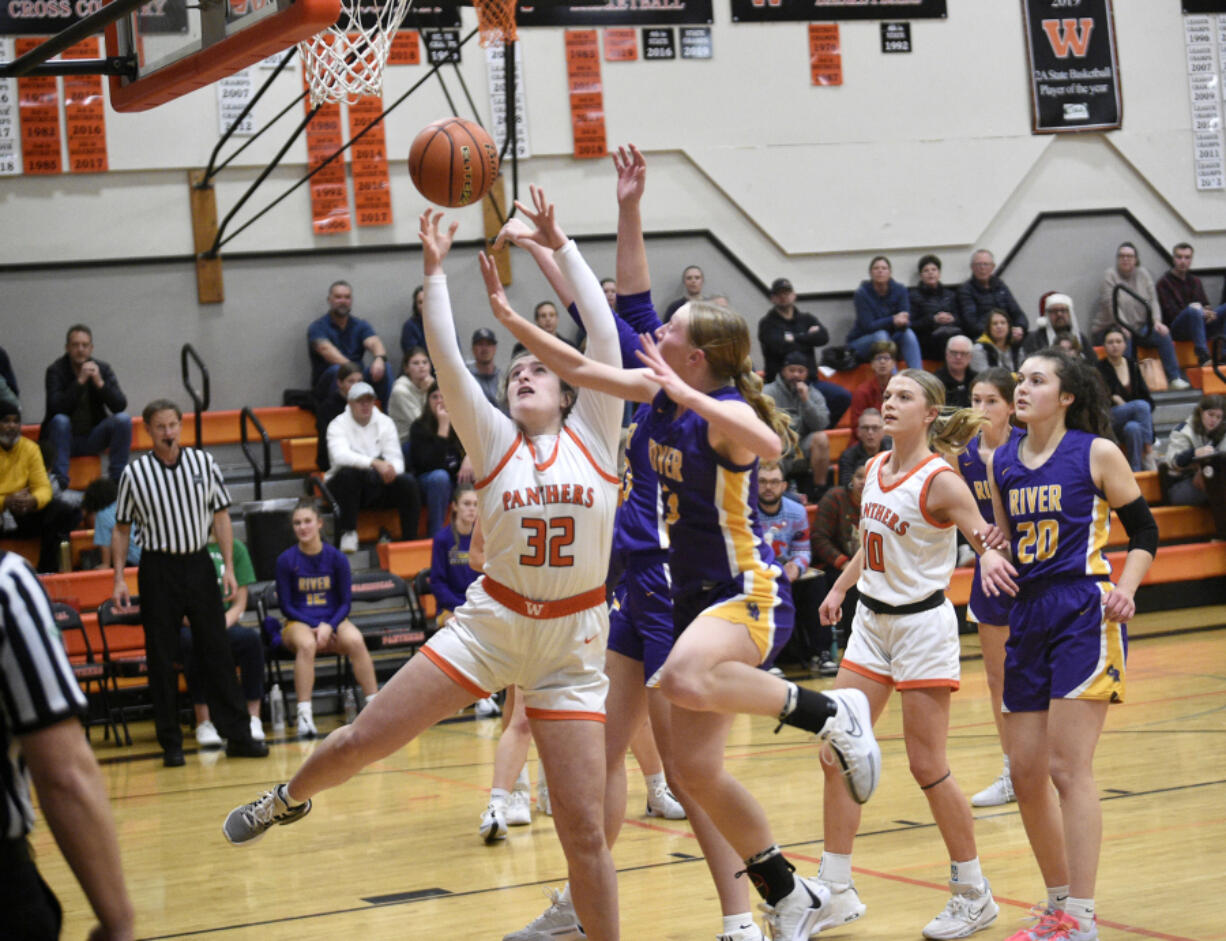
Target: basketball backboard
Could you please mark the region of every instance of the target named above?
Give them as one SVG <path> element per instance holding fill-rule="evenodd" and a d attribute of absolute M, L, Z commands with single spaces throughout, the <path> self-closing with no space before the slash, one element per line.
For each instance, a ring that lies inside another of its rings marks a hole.
<path fill-rule="evenodd" d="M 110 98 L 113 109 L 122 112 L 146 110 L 214 82 L 320 32 L 337 21 L 341 11 L 341 0 L 154 0 L 111 24 L 106 31 L 107 56 L 132 58 L 135 76 L 111 76 Z"/>

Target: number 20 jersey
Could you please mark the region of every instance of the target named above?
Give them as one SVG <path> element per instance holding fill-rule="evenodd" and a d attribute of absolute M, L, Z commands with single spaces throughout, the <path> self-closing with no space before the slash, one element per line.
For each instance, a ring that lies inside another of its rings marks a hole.
<path fill-rule="evenodd" d="M 956 533 L 952 523 L 938 523 L 925 509 L 931 481 L 939 474 L 954 471 L 939 455 L 933 454 L 921 461 L 904 476 L 888 487 L 882 484 L 882 473 L 893 452 L 884 452 L 869 462 L 861 499 L 860 527 L 863 558 L 858 588 L 861 593 L 886 604 L 897 606 L 912 604 L 947 588 L 956 562 Z"/>
<path fill-rule="evenodd" d="M 1033 470 L 1021 462 L 1019 452 L 1025 436 L 1013 437 L 994 452 L 992 463 L 994 482 L 1001 497 L 1011 531 L 1011 547 L 1020 585 L 1045 578 L 1077 576 L 1110 577 L 1110 568 L 1103 554 L 1110 527 L 1110 508 L 1104 495 L 1093 484 L 1090 466 L 1090 450 L 1096 435 L 1069 428 L 1047 461 Z"/>

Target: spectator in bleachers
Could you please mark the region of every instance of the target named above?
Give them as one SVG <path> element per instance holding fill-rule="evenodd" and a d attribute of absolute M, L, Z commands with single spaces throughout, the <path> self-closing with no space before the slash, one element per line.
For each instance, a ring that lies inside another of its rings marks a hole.
<path fill-rule="evenodd" d="M 1123 329 L 1117 326 L 1108 328 L 1102 340 L 1106 356 L 1096 364 L 1104 380 L 1112 403 L 1110 413 L 1112 426 L 1133 471 L 1154 469 L 1152 455 L 1154 437 L 1152 417 L 1153 400 L 1136 362 L 1125 358 L 1126 340 Z"/>
<path fill-rule="evenodd" d="M 610 307 L 616 313 L 617 288 L 615 279 L 611 278 L 602 278 L 600 283 Z"/>
<path fill-rule="evenodd" d="M 851 398 L 849 392 L 836 384 L 820 381 L 815 351 L 829 342 L 829 333 L 813 314 L 796 309 L 796 292 L 787 278 L 776 278 L 770 288 L 771 309 L 759 320 L 758 337 L 764 360 L 764 381 L 769 384 L 776 379 L 787 356 L 796 352 L 804 357 L 808 381 L 823 397 L 829 416 L 829 426 L 835 425 L 850 406 Z"/>
<path fill-rule="evenodd" d="M 841 486 L 831 488 L 822 498 L 817 507 L 811 535 L 812 565 L 823 572 L 818 605 L 845 567 L 860 549 L 860 505 L 866 472 L 865 466 L 861 463 Z M 838 669 L 833 653 L 834 636 L 832 625 L 822 626 L 819 636 L 820 660 L 817 673 L 824 676 L 835 675 Z M 840 636 L 845 642 L 850 633 L 858 596 L 854 586 L 848 590 L 852 601 L 844 600 L 843 615 L 839 625 Z"/>
<path fill-rule="evenodd" d="M 564 335 L 558 333 L 558 323 L 559 317 L 556 305 L 552 301 L 545 300 L 538 303 L 534 309 L 533 318 L 537 326 L 552 336 L 556 337 L 574 348 L 579 349 L 579 343 Z M 516 357 L 526 349 L 522 344 L 517 342 L 512 350 L 512 359 Z M 615 309 L 611 301 L 610 308 Z"/>
<path fill-rule="evenodd" d="M 425 411 L 428 393 L 434 382 L 432 364 L 424 347 L 419 346 L 411 349 L 404 358 L 403 371 L 393 385 L 388 406 L 388 415 L 395 425 L 407 465 L 410 459 L 409 440 L 411 426 Z"/>
<path fill-rule="evenodd" d="M 266 740 L 259 715 L 264 692 L 264 676 L 265 662 L 263 641 L 259 630 L 239 623 L 248 606 L 248 586 L 257 580 L 247 547 L 236 537 L 232 542 L 232 571 L 237 587 L 231 598 L 226 599 L 224 593 L 225 561 L 217 541 L 210 541 L 206 548 L 217 575 L 218 590 L 225 606 L 225 626 L 232 657 L 238 669 L 248 713 L 251 736 L 256 741 Z M 190 629 L 185 624 L 180 631 L 180 650 L 183 661 L 183 671 L 196 720 L 195 736 L 198 746 L 204 749 L 222 748 L 223 740 L 211 720 L 204 692 L 204 679 L 194 656 Z"/>
<path fill-rule="evenodd" d="M 884 433 L 883 417 L 877 408 L 866 408 L 860 415 L 856 426 L 857 440 L 853 440 L 840 456 L 838 466 L 838 483 L 845 487 L 857 468 L 864 466 L 870 459 L 882 451 L 892 449 L 892 439 Z"/>
<path fill-rule="evenodd" d="M 1208 503 L 1202 461 L 1216 454 L 1226 454 L 1226 395 L 1203 395 L 1190 417 L 1171 432 L 1164 458 L 1173 474 L 1179 476 L 1171 484 L 1167 496 L 1168 502 L 1174 505 L 1204 505 Z"/>
<path fill-rule="evenodd" d="M 1170 388 L 1178 390 L 1188 388 L 1189 384 L 1178 363 L 1170 328 L 1163 320 L 1154 282 L 1149 272 L 1139 264 L 1138 250 L 1132 242 L 1123 242 L 1118 246 L 1115 265 L 1106 269 L 1098 300 L 1098 305 L 1091 327 L 1091 333 L 1095 343 L 1100 343 L 1107 328 L 1116 324 L 1113 301 L 1116 286 L 1122 285 L 1143 299 L 1139 300 L 1125 291 L 1120 291 L 1118 297 L 1118 311 L 1120 319 L 1132 332 L 1125 337 L 1133 336 L 1140 347 L 1157 349 Z M 1152 332 L 1148 327 L 1152 320 Z"/>
<path fill-rule="evenodd" d="M 776 406 L 788 414 L 792 429 L 797 435 L 797 443 L 780 461 L 783 477 L 788 480 L 799 480 L 802 493 L 809 494 L 824 488 L 830 463 L 829 442 L 825 430 L 829 425 L 829 414 L 823 397 L 809 386 L 805 353 L 794 351 L 787 354 L 777 378 L 763 388 L 763 392 L 773 398 Z"/>
<path fill-rule="evenodd" d="M 9 391 L 8 395 L 4 397 L 19 401 L 20 397 L 20 393 L 16 378 L 7 353 L 1 346 L 0 348 L 0 377 L 7 386 Z"/>
<path fill-rule="evenodd" d="M 883 393 L 891 377 L 897 369 L 898 348 L 890 339 L 874 342 L 869 351 L 872 376 L 860 385 L 853 391 L 850 417 L 851 421 L 851 439 L 857 440 L 860 415 L 867 409 L 871 408 L 880 411 L 883 401 Z"/>
<path fill-rule="evenodd" d="M 456 486 L 452 501 L 452 522 L 434 533 L 430 577 L 430 588 L 436 600 L 436 623 L 440 627 L 451 619 L 456 608 L 463 603 L 468 586 L 481 575 L 470 564 L 470 547 L 479 507 L 478 495 L 469 483 Z"/>
<path fill-rule="evenodd" d="M 474 376 L 488 401 L 500 410 L 505 405 L 500 398 L 502 382 L 501 372 L 496 366 L 494 361 L 497 350 L 497 337 L 493 330 L 483 327 L 474 331 L 471 345 L 473 360 L 468 365 L 469 372 Z"/>
<path fill-rule="evenodd" d="M 941 283 L 941 261 L 935 254 L 928 254 L 921 257 L 918 263 L 919 282 L 909 289 L 911 327 L 919 341 L 922 353 L 926 359 L 940 359 L 944 354 L 945 346 L 949 338 L 964 333 L 957 313 L 958 307 L 955 287 Z"/>
<path fill-rule="evenodd" d="M 425 337 L 422 316 L 422 307 L 424 300 L 424 286 L 418 285 L 414 289 L 412 296 L 412 308 L 410 314 L 402 326 L 400 344 L 403 360 L 407 361 L 414 349 L 419 348 L 428 350 Z"/>
<path fill-rule="evenodd" d="M 312 695 L 314 686 L 316 654 L 342 654 L 349 657 L 355 677 L 368 703 L 376 696 L 377 686 L 373 663 L 361 633 L 348 617 L 351 608 L 352 574 L 346 555 L 321 540 L 322 520 L 318 506 L 312 500 L 302 500 L 293 512 L 292 523 L 297 543 L 277 557 L 276 580 L 279 605 L 285 620 L 280 642 L 295 655 L 294 677 L 297 717 L 297 733 L 300 738 L 313 738 L 318 734 L 313 719 Z"/>
<path fill-rule="evenodd" d="M 934 373 L 946 389 L 945 405 L 954 408 L 970 408 L 970 390 L 976 375 L 975 371 L 970 368 L 973 344 L 970 339 L 963 335 L 952 336 L 947 342 L 943 365 Z"/>
<path fill-rule="evenodd" d="M 1036 323 L 1035 330 L 1028 334 L 1022 344 L 1023 358 L 1048 347 L 1055 346 L 1062 335 L 1067 334 L 1077 339 L 1075 352 L 1091 365 L 1097 360 L 1091 340 L 1081 329 L 1075 315 L 1073 302 L 1070 296 L 1057 292 L 1047 292 L 1040 301 L 1040 316 Z"/>
<path fill-rule="evenodd" d="M 860 359 L 867 359 L 874 344 L 881 341 L 892 339 L 909 367 L 923 369 L 922 356 L 916 335 L 910 328 L 910 298 L 906 287 L 892 278 L 892 267 L 888 258 L 879 254 L 871 260 L 869 270 L 870 278 L 861 282 L 854 295 L 855 320 L 847 341 Z"/>
<path fill-rule="evenodd" d="M 466 458 L 464 449 L 451 422 L 442 393 L 436 383 L 432 383 L 428 391 L 426 409 L 413 425 L 410 432 L 410 452 L 413 469 L 427 509 L 428 529 L 427 535 L 432 537 L 446 523 L 454 486 L 458 483 L 470 484 L 475 480 L 471 464 Z"/>
<path fill-rule="evenodd" d="M 351 285 L 344 281 L 337 281 L 330 285 L 327 297 L 328 312 L 310 324 L 307 333 L 309 354 L 312 368 L 311 380 L 316 400 L 323 401 L 336 384 L 337 369 L 348 362 L 362 363 L 368 352 L 372 357 L 370 365 L 364 368 L 363 377 L 375 390 L 381 401 L 386 403 L 390 397 L 391 377 L 387 368 L 386 348 L 370 323 L 351 314 L 353 298 Z"/>
<path fill-rule="evenodd" d="M 705 277 L 701 268 L 696 265 L 690 265 L 683 270 L 682 279 L 684 294 L 670 303 L 661 319 L 666 323 L 679 308 L 690 301 L 704 300 L 703 290 L 705 283 Z"/>
<path fill-rule="evenodd" d="M 1176 340 L 1192 340 L 1198 360 L 1203 364 L 1210 359 L 1208 339 L 1222 334 L 1226 316 L 1226 302 L 1215 309 L 1210 305 L 1202 281 L 1190 271 L 1194 252 L 1193 247 L 1184 241 L 1173 247 L 1173 265 L 1159 281 L 1156 288 L 1163 321 L 1170 329 L 1172 337 Z"/>
<path fill-rule="evenodd" d="M 47 367 L 45 374 L 46 411 L 40 437 L 50 443 L 54 451 L 51 473 L 62 490 L 68 488 L 70 456 L 108 454 L 108 473 L 112 480 L 118 480 L 128 462 L 132 435 L 131 420 L 125 411 L 127 401 L 113 370 L 107 363 L 93 359 L 93 342 L 90 327 L 76 323 L 67 332 L 65 354 Z"/>
<path fill-rule="evenodd" d="M 92 516 L 93 534 L 93 544 L 99 554 L 99 568 L 112 568 L 111 541 L 115 522 L 118 485 L 106 476 L 90 483 L 84 493 L 82 505 L 88 525 Z M 126 562 L 128 566 L 139 566 L 141 549 L 139 528 L 133 525 L 129 538 Z"/>
<path fill-rule="evenodd" d="M 985 330 L 987 314 L 994 309 L 1001 309 L 1009 316 L 1011 327 L 1011 340 L 1015 343 L 1021 343 L 1029 328 L 1028 319 L 1008 287 L 995 273 L 996 264 L 992 253 L 985 249 L 979 249 L 971 256 L 971 277 L 959 286 L 957 292 L 959 317 L 965 334 L 969 336 L 978 336 Z"/>
<path fill-rule="evenodd" d="M 782 567 L 796 614 L 794 638 L 788 645 L 806 663 L 819 655 L 817 614 L 821 597 L 813 597 L 820 582 L 808 573 L 811 554 L 809 524 L 806 510 L 796 501 L 784 498 L 787 484 L 779 464 L 773 461 L 762 461 L 759 467 L 757 504 L 764 542 L 770 546 L 778 563 Z"/>
<path fill-rule="evenodd" d="M 11 518 L 13 528 L 4 534 L 22 539 L 40 539 L 40 550 L 37 568 L 41 572 L 56 572 L 59 568 L 59 543 L 67 538 L 78 517 L 77 511 L 59 498 L 54 496 L 40 449 L 37 444 L 21 435 L 21 405 L 14 399 L 0 400 L 0 510 L 4 511 L 0 528 L 6 528 Z"/>
<path fill-rule="evenodd" d="M 412 474 L 405 472 L 403 454 L 393 421 L 376 408 L 374 391 L 366 382 L 357 382 L 348 391 L 348 408 L 330 423 L 327 432 L 328 451 L 331 466 L 326 479 L 338 505 L 336 512 L 341 533 L 340 547 L 343 552 L 352 553 L 358 550 L 357 518 L 359 509 L 378 506 L 395 508 L 399 513 L 402 539 L 416 539 L 420 509 L 420 498 L 417 484 Z"/>
<path fill-rule="evenodd" d="M 994 309 L 988 315 L 984 332 L 978 338 L 972 350 L 971 367 L 976 373 L 997 366 L 1015 371 L 1019 368 L 1023 357 L 1020 344 L 1012 341 L 1011 325 L 1007 314 L 1003 311 Z"/>
<path fill-rule="evenodd" d="M 337 370 L 335 383 L 322 401 L 318 402 L 316 409 L 317 450 L 316 463 L 320 471 L 327 471 L 330 467 L 327 439 L 327 430 L 332 421 L 346 410 L 348 401 L 348 393 L 354 384 L 362 380 L 362 368 L 356 363 L 350 362 L 342 365 Z"/>

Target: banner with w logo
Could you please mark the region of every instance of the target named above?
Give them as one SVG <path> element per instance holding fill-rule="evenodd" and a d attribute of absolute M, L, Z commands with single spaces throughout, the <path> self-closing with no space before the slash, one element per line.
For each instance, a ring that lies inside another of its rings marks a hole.
<path fill-rule="evenodd" d="M 1051 133 L 1117 129 L 1122 124 L 1122 99 L 1111 0 L 1022 0 L 1031 73 L 1033 133 Z"/>

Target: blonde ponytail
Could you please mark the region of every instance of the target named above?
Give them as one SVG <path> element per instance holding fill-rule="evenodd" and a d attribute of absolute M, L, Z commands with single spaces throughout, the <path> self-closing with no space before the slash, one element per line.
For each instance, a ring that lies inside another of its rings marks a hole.
<path fill-rule="evenodd" d="M 970 408 L 952 409 L 945 406 L 945 386 L 932 373 L 916 369 L 906 369 L 898 374 L 916 382 L 924 392 L 927 406 L 939 408 L 940 412 L 928 429 L 928 445 L 942 455 L 947 457 L 961 453 L 983 425 L 988 424 L 988 419 L 984 414 Z"/>

